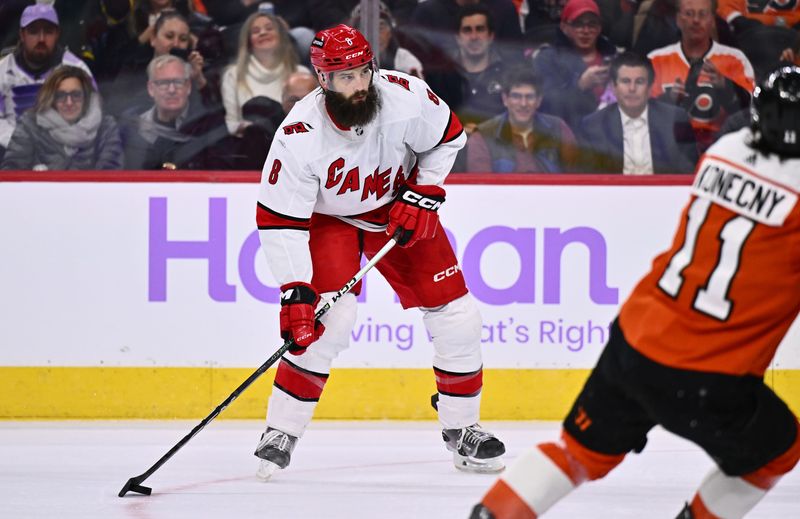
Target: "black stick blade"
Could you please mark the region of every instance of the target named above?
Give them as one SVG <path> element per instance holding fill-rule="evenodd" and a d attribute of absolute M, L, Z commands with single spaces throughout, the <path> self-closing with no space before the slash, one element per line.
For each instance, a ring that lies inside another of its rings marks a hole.
<path fill-rule="evenodd" d="M 151 495 L 152 489 L 148 487 L 138 484 L 138 478 L 130 478 L 120 491 L 118 495 L 120 497 L 124 497 L 129 491 L 134 492 L 145 495 Z"/>

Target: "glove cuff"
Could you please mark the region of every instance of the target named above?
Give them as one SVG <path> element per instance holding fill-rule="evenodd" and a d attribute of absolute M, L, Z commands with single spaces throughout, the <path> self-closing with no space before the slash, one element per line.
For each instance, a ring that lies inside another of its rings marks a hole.
<path fill-rule="evenodd" d="M 303 282 L 293 282 L 280 286 L 281 291 L 280 300 L 282 306 L 293 304 L 308 304 L 314 306 L 319 302 L 320 297 L 315 288 L 310 284 Z"/>
<path fill-rule="evenodd" d="M 434 185 L 422 185 L 404 184 L 398 191 L 397 200 L 403 203 L 431 211 L 437 211 L 441 205 L 445 200 L 445 191 L 442 187 Z"/>

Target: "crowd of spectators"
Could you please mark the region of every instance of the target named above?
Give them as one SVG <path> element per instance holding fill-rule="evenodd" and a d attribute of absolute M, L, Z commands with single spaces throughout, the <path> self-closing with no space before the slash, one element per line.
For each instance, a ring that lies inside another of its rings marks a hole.
<path fill-rule="evenodd" d="M 422 77 L 461 119 L 469 139 L 456 161 L 453 172 L 654 174 L 691 173 L 698 157 L 720 134 L 747 126 L 751 93 L 760 79 L 782 61 L 800 64 L 800 4 L 769 0 L 387 0 L 379 4 L 379 66 Z M 357 27 L 361 20 L 360 0 L 4 0 L 0 5 L 0 163 L 3 169 L 260 169 L 273 136 L 293 104 L 318 87 L 309 59 L 309 44 L 316 31 L 343 22 Z"/>

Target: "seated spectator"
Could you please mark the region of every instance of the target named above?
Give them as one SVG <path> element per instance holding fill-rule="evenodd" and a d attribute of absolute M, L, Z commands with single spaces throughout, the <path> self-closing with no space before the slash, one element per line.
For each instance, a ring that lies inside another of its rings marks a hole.
<path fill-rule="evenodd" d="M 155 35 L 155 23 L 164 11 L 178 11 L 183 17 L 188 18 L 190 12 L 188 4 L 185 0 L 137 0 L 133 11 L 133 27 L 140 44 L 147 45 Z"/>
<path fill-rule="evenodd" d="M 222 97 L 225 110 L 225 120 L 229 133 L 238 139 L 241 159 L 235 166 L 239 169 L 261 169 L 274 134 L 285 115 L 282 109 L 283 87 L 289 75 L 297 71 L 311 74 L 307 68 L 300 65 L 285 22 L 271 13 L 258 12 L 247 18 L 241 29 L 236 63 L 227 68 L 222 79 Z"/>
<path fill-rule="evenodd" d="M 632 39 L 629 49 L 634 51 L 641 55 L 646 55 L 658 48 L 666 46 L 680 38 L 680 31 L 676 20 L 678 12 L 678 0 L 635 0 L 633 7 L 636 11 L 634 17 Z M 736 46 L 735 38 L 727 22 L 718 16 L 713 16 L 713 23 L 714 41 L 731 46 Z M 624 6 L 630 0 L 621 0 Z"/>
<path fill-rule="evenodd" d="M 379 55 L 379 68 L 400 71 L 423 79 L 423 66 L 419 59 L 407 49 L 400 46 L 393 32 L 396 26 L 392 13 L 384 2 L 379 2 L 379 33 L 378 37 Z M 361 3 L 355 7 L 352 13 L 349 26 L 357 28 L 361 22 Z"/>
<path fill-rule="evenodd" d="M 552 43 L 556 36 L 560 23 L 561 16 L 566 0 L 528 0 L 528 12 L 524 13 L 518 9 L 520 16 L 524 18 L 523 34 L 523 38 L 526 45 L 535 49 L 546 43 Z M 525 4 L 521 3 L 520 8 Z"/>
<path fill-rule="evenodd" d="M 59 19 L 51 4 L 33 4 L 23 10 L 20 18 L 19 41 L 14 52 L 0 59 L 0 160 L 8 144 L 18 119 L 24 111 L 34 105 L 38 91 L 50 72 L 59 65 L 70 65 L 82 68 L 90 74 L 88 67 L 77 57 L 58 43 L 60 38 Z"/>
<path fill-rule="evenodd" d="M 800 28 L 800 6 L 797 2 L 729 0 L 720 0 L 715 11 L 719 16 L 729 23 L 736 36 L 741 40 L 745 32 L 758 27 L 765 26 Z"/>
<path fill-rule="evenodd" d="M 187 19 L 177 11 L 169 9 L 162 12 L 154 26 L 149 49 L 143 49 L 135 60 L 125 65 L 113 82 L 101 86 L 101 92 L 107 104 L 107 109 L 112 115 L 121 116 L 127 111 L 138 113 L 149 104 L 149 100 L 145 71 L 152 58 L 165 55 L 172 54 L 189 62 L 191 66 L 191 77 L 194 88 L 200 92 L 206 104 L 213 104 L 219 97 L 213 90 L 213 85 L 209 84 L 204 72 L 205 59 L 194 47 L 194 41 Z"/>
<path fill-rule="evenodd" d="M 235 157 L 230 144 L 222 110 L 209 110 L 204 107 L 197 96 L 192 96 L 191 65 L 177 56 L 166 54 L 153 59 L 147 69 L 148 79 L 147 88 L 154 106 L 137 117 L 124 120 L 122 129 L 126 160 L 126 169 L 231 169 Z"/>
<path fill-rule="evenodd" d="M 519 16 L 512 0 L 428 0 L 418 3 L 414 10 L 411 20 L 413 25 L 427 30 L 428 36 L 434 44 L 452 46 L 446 41 L 452 39 L 453 28 L 458 26 L 461 18 L 460 10 L 469 6 L 483 6 L 488 10 L 493 21 L 493 38 L 496 34 L 498 42 L 504 44 L 515 45 L 521 42 L 521 30 L 519 20 Z"/>
<path fill-rule="evenodd" d="M 587 172 L 611 174 L 639 175 L 692 173 L 698 157 L 698 150 L 693 131 L 686 112 L 681 108 L 649 98 L 649 92 L 654 79 L 654 71 L 650 60 L 632 52 L 626 52 L 615 57 L 610 66 L 610 73 L 617 102 L 589 115 L 583 120 L 579 134 L 583 169 Z"/>
<path fill-rule="evenodd" d="M 469 138 L 467 145 L 467 172 L 559 173 L 571 170 L 576 157 L 575 137 L 564 121 L 554 116 L 538 113 L 537 109 L 541 103 L 541 81 L 528 67 L 511 69 L 504 77 L 503 84 L 502 101 L 506 108 L 505 112 L 479 125 Z"/>
<path fill-rule="evenodd" d="M 90 76 L 81 68 L 66 65 L 53 70 L 38 93 L 36 103 L 33 108 L 24 114 L 17 124 L 2 163 L 2 169 L 66 170 L 77 169 L 122 169 L 122 147 L 118 127 L 113 118 L 102 114 L 99 97 L 95 91 Z"/>
<path fill-rule="evenodd" d="M 291 74 L 287 78 L 283 88 L 282 105 L 284 113 L 288 115 L 295 104 L 308 94 L 313 91 L 319 86 L 316 78 L 313 74 L 305 72 L 296 72 Z"/>
<path fill-rule="evenodd" d="M 655 78 L 651 95 L 669 103 L 682 107 L 688 111 L 701 152 L 710 145 L 728 114 L 749 106 L 751 93 L 754 87 L 754 71 L 748 59 L 740 50 L 717 43 L 712 38 L 714 23 L 713 0 L 679 0 L 677 22 L 681 32 L 681 41 L 653 51 L 649 55 L 655 70 Z"/>
<path fill-rule="evenodd" d="M 246 127 L 254 123 L 243 117 L 242 108 L 250 100 L 260 97 L 270 99 L 279 105 L 282 100 L 283 87 L 287 77 L 292 73 L 297 71 L 310 72 L 306 67 L 300 66 L 285 23 L 274 15 L 263 13 L 255 13 L 247 19 L 241 30 L 236 63 L 227 68 L 222 78 L 222 94 L 228 130 L 232 135 L 241 136 Z"/>
<path fill-rule="evenodd" d="M 134 28 L 132 10 L 132 0 L 99 0 L 100 12 L 86 22 L 83 38 L 82 49 L 82 57 L 87 63 L 90 68 L 97 83 L 102 84 L 115 78 L 125 63 L 129 62 L 137 56 L 139 44 Z"/>
<path fill-rule="evenodd" d="M 533 61 L 533 68 L 543 80 L 543 102 L 540 111 L 561 117 L 574 131 L 578 128 L 581 119 L 599 108 L 602 102 L 607 102 L 610 96 L 608 60 L 616 53 L 616 49 L 601 33 L 600 11 L 594 0 L 569 0 L 562 11 L 560 27 L 553 44 L 542 46 Z"/>
<path fill-rule="evenodd" d="M 458 12 L 458 31 L 456 35 L 457 50 L 453 56 L 459 68 L 459 72 L 463 80 L 462 100 L 451 107 L 461 121 L 467 134 L 471 134 L 479 124 L 501 113 L 504 109 L 501 97 L 501 80 L 506 68 L 500 55 L 493 47 L 495 33 L 492 15 L 488 9 L 481 5 L 467 5 Z"/>
<path fill-rule="evenodd" d="M 800 26 L 800 4 L 795 1 L 768 1 L 721 0 L 717 8 L 717 15 L 727 21 L 735 37 L 733 46 L 741 50 L 749 59 L 755 70 L 756 81 L 760 82 L 771 72 L 780 65 L 779 58 L 782 50 L 795 44 Z"/>

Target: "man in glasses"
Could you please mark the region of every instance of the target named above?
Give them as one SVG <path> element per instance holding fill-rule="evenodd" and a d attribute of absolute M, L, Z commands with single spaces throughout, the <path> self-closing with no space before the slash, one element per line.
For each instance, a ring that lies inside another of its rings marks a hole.
<path fill-rule="evenodd" d="M 560 26 L 553 43 L 542 48 L 534 59 L 534 68 L 544 81 L 543 88 L 544 100 L 540 110 L 560 117 L 566 121 L 574 131 L 578 130 L 581 119 L 603 105 L 611 99 L 609 83 L 609 61 L 616 51 L 614 45 L 601 35 L 602 28 L 599 9 L 594 0 L 569 0 L 562 10 Z"/>
<path fill-rule="evenodd" d="M 91 76 L 90 70 L 84 62 L 58 43 L 60 37 L 59 18 L 52 5 L 42 4 L 34 4 L 24 9 L 20 18 L 19 41 L 14 52 L 0 59 L 0 160 L 4 154 L 19 117 L 35 103 L 37 93 L 52 70 L 62 64 L 75 66 L 81 68 Z"/>
<path fill-rule="evenodd" d="M 750 105 L 750 94 L 754 88 L 754 69 L 745 54 L 738 49 L 717 43 L 712 38 L 715 27 L 716 2 L 712 0 L 679 0 L 676 22 L 681 32 L 681 39 L 677 42 L 655 50 L 648 55 L 655 69 L 655 80 L 650 95 L 682 107 L 687 110 L 701 150 L 705 150 L 716 138 L 721 127 L 728 115 Z"/>
<path fill-rule="evenodd" d="M 511 68 L 503 78 L 502 100 L 507 111 L 477 126 L 477 131 L 470 135 L 467 145 L 467 172 L 559 173 L 571 170 L 576 157 L 575 136 L 564 121 L 557 117 L 539 113 L 538 109 L 542 102 L 541 81 L 528 66 Z"/>
<path fill-rule="evenodd" d="M 154 103 L 152 107 L 131 121 L 124 122 L 126 147 L 126 169 L 225 169 L 230 167 L 231 158 L 224 145 L 228 135 L 224 125 L 224 113 L 220 110 L 205 110 L 197 96 L 193 94 L 191 79 L 191 65 L 181 58 L 170 54 L 154 57 L 147 67 L 148 80 L 147 90 Z"/>

